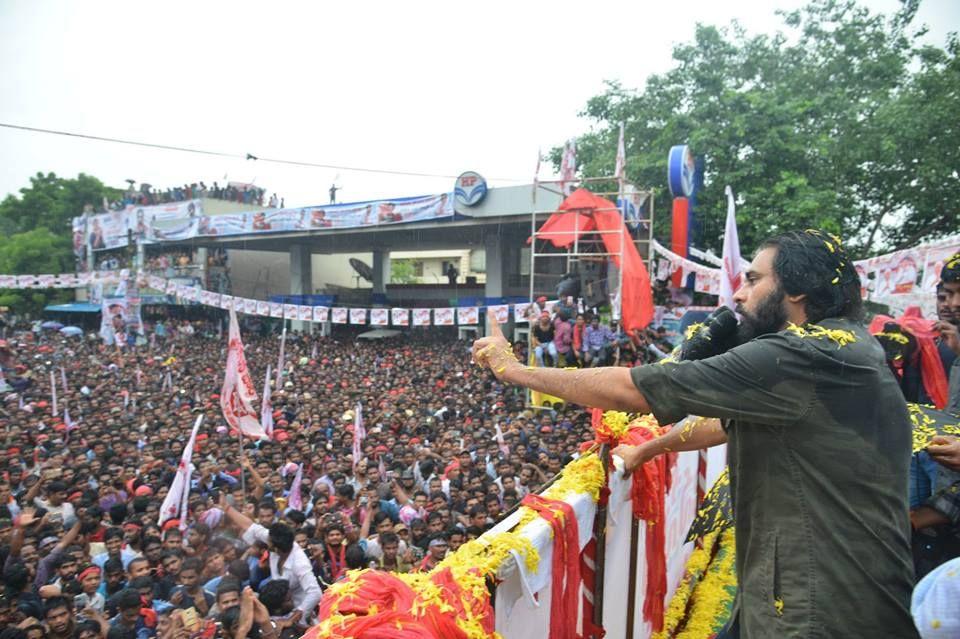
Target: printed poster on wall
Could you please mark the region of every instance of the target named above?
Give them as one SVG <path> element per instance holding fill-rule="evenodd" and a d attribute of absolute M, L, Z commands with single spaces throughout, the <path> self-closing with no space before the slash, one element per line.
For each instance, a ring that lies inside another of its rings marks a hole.
<path fill-rule="evenodd" d="M 457 307 L 457 323 L 460 325 L 477 325 L 479 320 L 479 311 L 478 307 Z"/>
<path fill-rule="evenodd" d="M 419 308 L 417 309 L 413 309 L 413 326 L 430 326 L 431 310 L 427 308 Z"/>
<path fill-rule="evenodd" d="M 394 326 L 409 326 L 409 309 L 393 308 L 391 311 L 391 321 Z"/>
<path fill-rule="evenodd" d="M 454 308 L 449 307 L 434 308 L 434 324 L 440 326 L 450 326 L 454 325 Z"/>
<path fill-rule="evenodd" d="M 366 309 L 358 308 L 351 308 L 349 314 L 350 324 L 355 325 L 366 325 Z"/>
<path fill-rule="evenodd" d="M 940 278 L 940 274 L 948 259 L 960 251 L 960 244 L 956 244 L 935 248 L 927 249 L 925 258 L 921 291 L 926 294 L 934 295 Z"/>
<path fill-rule="evenodd" d="M 284 305 L 282 303 L 278 303 L 270 302 L 270 316 L 273 318 L 283 318 L 284 309 Z"/>
<path fill-rule="evenodd" d="M 530 308 L 531 304 L 527 302 L 514 304 L 514 321 L 519 323 L 520 322 L 528 322 L 527 314 Z"/>

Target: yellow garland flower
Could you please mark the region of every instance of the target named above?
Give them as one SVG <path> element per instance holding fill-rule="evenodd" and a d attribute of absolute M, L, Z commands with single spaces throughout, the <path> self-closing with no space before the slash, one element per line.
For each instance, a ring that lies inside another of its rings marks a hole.
<path fill-rule="evenodd" d="M 791 323 L 789 323 L 786 330 L 802 338 L 807 338 L 818 339 L 825 338 L 837 343 L 838 348 L 857 341 L 856 335 L 852 332 L 839 329 L 830 329 L 817 325 L 808 325 L 802 326 Z"/>
<path fill-rule="evenodd" d="M 684 335 L 685 339 L 689 340 L 696 336 L 705 329 L 705 324 L 701 323 L 691 323 L 686 329 Z M 709 333 L 703 336 L 707 339 L 711 339 Z"/>
<path fill-rule="evenodd" d="M 901 333 L 891 332 L 879 332 L 874 335 L 875 337 L 888 339 L 889 340 L 904 345 L 909 344 L 909 338 L 905 335 Z"/>
<path fill-rule="evenodd" d="M 687 561 L 684 577 L 676 590 L 664 615 L 663 629 L 659 632 L 653 634 L 651 639 L 667 639 L 673 636 L 686 614 L 688 603 L 697 585 L 708 568 L 720 535 L 719 531 L 707 534 L 703 539 L 703 546 L 694 550 Z"/>
<path fill-rule="evenodd" d="M 681 631 L 675 635 L 676 639 L 706 639 L 715 635 L 727 620 L 736 592 L 737 584 L 734 566 L 735 556 L 734 536 L 733 529 L 729 529 L 721 535 L 719 547 L 703 578 L 694 590 L 689 614 Z"/>
<path fill-rule="evenodd" d="M 600 425 L 597 429 L 595 435 L 600 438 L 619 441 L 625 435 L 629 429 L 630 423 L 630 416 L 626 413 L 618 411 L 607 411 L 603 413 L 603 418 Z"/>

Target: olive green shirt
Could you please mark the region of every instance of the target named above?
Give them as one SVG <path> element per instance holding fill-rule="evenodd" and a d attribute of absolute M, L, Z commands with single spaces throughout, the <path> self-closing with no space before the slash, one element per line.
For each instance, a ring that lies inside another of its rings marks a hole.
<path fill-rule="evenodd" d="M 732 500 L 735 514 L 739 621 L 741 637 L 885 637 L 908 638 L 917 636 L 909 610 L 913 578 L 908 511 L 908 471 L 911 455 L 911 425 L 902 393 L 886 364 L 881 346 L 861 327 L 845 320 L 827 319 L 819 326 L 851 332 L 856 341 L 842 345 L 829 337 L 802 336 L 788 330 L 756 338 L 721 355 L 702 360 L 633 368 L 632 378 L 661 424 L 673 423 L 689 414 L 726 419 Z"/>

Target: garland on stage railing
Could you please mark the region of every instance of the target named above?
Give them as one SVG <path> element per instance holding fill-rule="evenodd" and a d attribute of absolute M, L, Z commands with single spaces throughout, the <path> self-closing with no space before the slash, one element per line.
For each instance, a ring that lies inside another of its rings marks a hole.
<path fill-rule="evenodd" d="M 735 557 L 735 532 L 731 529 L 714 532 L 706 536 L 702 547 L 694 550 L 687 562 L 684 578 L 674 594 L 664 617 L 664 626 L 662 631 L 654 633 L 653 639 L 712 639 L 723 627 L 729 618 L 737 587 L 734 565 Z"/>
<path fill-rule="evenodd" d="M 495 631 L 488 582 L 515 550 L 522 558 L 528 570 L 535 573 L 540 563 L 538 553 L 522 530 L 539 516 L 534 510 L 522 506 L 518 523 L 513 531 L 484 535 L 463 545 L 428 573 L 410 574 L 390 573 L 368 569 L 348 572 L 346 578 L 332 585 L 325 593 L 320 606 L 320 623 L 308 631 L 303 639 L 389 639 L 402 637 L 468 639 L 488 639 L 500 636 Z M 598 455 L 589 452 L 568 464 L 559 479 L 543 493 L 544 498 L 564 500 L 578 494 L 587 494 L 596 502 L 605 480 L 604 470 Z"/>

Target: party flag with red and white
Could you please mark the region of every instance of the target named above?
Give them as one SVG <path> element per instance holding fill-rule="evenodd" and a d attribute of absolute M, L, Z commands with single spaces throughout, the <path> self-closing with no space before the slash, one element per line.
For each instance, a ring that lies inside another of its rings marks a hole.
<path fill-rule="evenodd" d="M 362 442 L 366 435 L 362 413 L 362 406 L 359 402 L 356 407 L 354 422 L 354 431 L 352 455 L 352 461 L 354 468 L 358 465 L 362 455 Z"/>
<path fill-rule="evenodd" d="M 229 329 L 227 357 L 225 376 L 220 395 L 220 403 L 224 417 L 230 427 L 234 428 L 244 435 L 255 438 L 267 438 L 267 435 L 260 423 L 257 413 L 253 406 L 256 396 L 249 370 L 246 363 L 243 346 L 235 310 L 229 309 Z"/>
<path fill-rule="evenodd" d="M 158 526 L 162 526 L 165 521 L 179 517 L 182 526 L 186 523 L 186 507 L 190 486 L 190 481 L 192 456 L 198 431 L 203 419 L 202 414 L 197 417 L 189 439 L 184 449 L 175 475 L 168 492 L 161 506 L 159 515 Z"/>
<path fill-rule="evenodd" d="M 298 465 L 297 471 L 294 477 L 290 492 L 288 498 L 288 508 L 302 512 L 304 510 L 301 489 L 303 469 L 303 465 L 302 463 Z"/>
<path fill-rule="evenodd" d="M 619 128 L 619 137 L 616 158 L 615 170 L 614 175 L 619 179 L 625 178 L 625 165 L 626 163 L 625 152 L 624 129 L 625 127 L 622 121 Z"/>
<path fill-rule="evenodd" d="M 495 440 L 497 444 L 499 449 L 504 456 L 505 457 L 509 457 L 510 452 L 509 447 L 506 443 L 500 424 L 496 422 L 495 427 Z"/>
<path fill-rule="evenodd" d="M 271 398 L 271 390 L 270 385 L 271 369 L 269 364 L 265 376 L 262 404 L 261 407 L 261 424 L 265 433 L 269 436 L 272 436 L 274 427 L 273 418 L 273 412 Z"/>
<path fill-rule="evenodd" d="M 741 258 L 735 214 L 735 204 L 734 197 L 731 187 L 727 186 L 725 190 L 728 204 L 723 245 L 719 298 L 719 305 L 735 310 L 736 305 L 733 299 L 735 293 L 740 286 L 741 278 Z"/>

